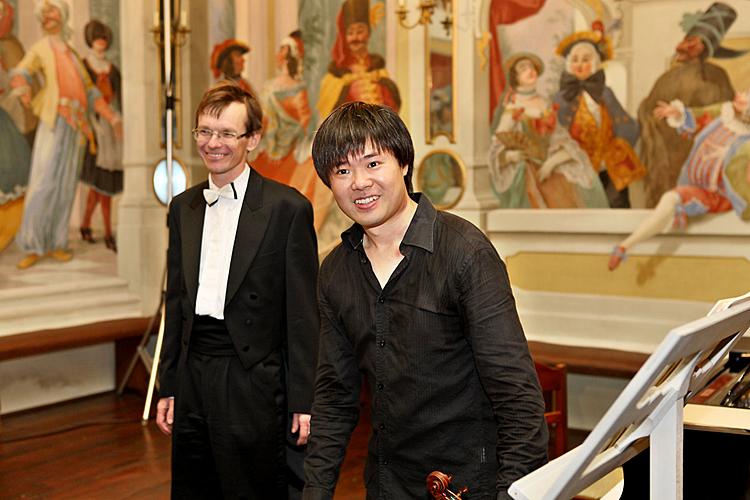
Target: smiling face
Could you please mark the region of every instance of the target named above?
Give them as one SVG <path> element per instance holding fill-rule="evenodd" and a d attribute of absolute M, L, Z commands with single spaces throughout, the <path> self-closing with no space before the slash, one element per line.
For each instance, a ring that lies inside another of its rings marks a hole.
<path fill-rule="evenodd" d="M 389 151 L 379 151 L 368 140 L 361 153 L 350 156 L 346 162 L 334 168 L 330 175 L 330 185 L 335 200 L 343 212 L 366 230 L 381 227 L 396 219 L 407 207 L 410 200 L 404 180 L 409 166 L 401 166 Z"/>
<path fill-rule="evenodd" d="M 701 38 L 697 36 L 687 36 L 676 46 L 676 55 L 675 59 L 679 62 L 684 62 L 696 60 L 705 52 L 705 46 Z"/>
<path fill-rule="evenodd" d="M 567 70 L 579 80 L 584 80 L 588 78 L 598 70 L 599 62 L 599 58 L 595 48 L 590 43 L 577 43 L 570 51 L 567 57 Z"/>
<path fill-rule="evenodd" d="M 44 31 L 49 34 L 56 34 L 60 32 L 62 28 L 62 15 L 58 8 L 46 2 L 41 11 L 41 23 Z"/>
<path fill-rule="evenodd" d="M 230 182 L 240 175 L 244 169 L 247 152 L 256 148 L 260 140 L 260 132 L 249 137 L 244 136 L 235 140 L 225 141 L 220 140 L 215 133 L 206 143 L 196 143 L 199 153 L 216 186 L 222 186 Z M 247 130 L 247 112 L 245 106 L 239 102 L 232 102 L 217 116 L 204 113 L 198 119 L 196 128 L 203 128 L 210 129 L 216 132 L 232 132 L 238 134 L 244 134 Z"/>
<path fill-rule="evenodd" d="M 359 22 L 355 22 L 347 27 L 345 35 L 347 45 L 352 54 L 357 55 L 365 55 L 367 52 L 367 46 L 370 34 L 367 24 Z"/>

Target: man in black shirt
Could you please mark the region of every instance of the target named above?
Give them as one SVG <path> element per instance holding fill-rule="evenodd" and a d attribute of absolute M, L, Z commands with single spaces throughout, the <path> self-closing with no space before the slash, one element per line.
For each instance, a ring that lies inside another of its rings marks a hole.
<path fill-rule="evenodd" d="M 340 209 L 355 221 L 322 265 L 319 277 L 319 300 L 321 312 L 321 342 L 308 450 L 304 499 L 331 499 L 348 441 L 358 420 L 360 382 L 364 373 L 372 396 L 372 434 L 364 477 L 368 498 L 401 499 L 429 498 L 424 479 L 434 469 L 453 475 L 456 487 L 468 486 L 467 500 L 509 498 L 507 488 L 515 480 L 546 462 L 547 435 L 541 392 L 516 309 L 504 264 L 484 234 L 464 219 L 436 210 L 424 196 L 410 193 L 414 151 L 408 130 L 395 112 L 385 107 L 354 101 L 335 110 L 320 127 L 313 144 L 313 158 L 319 177 L 330 187 Z"/>

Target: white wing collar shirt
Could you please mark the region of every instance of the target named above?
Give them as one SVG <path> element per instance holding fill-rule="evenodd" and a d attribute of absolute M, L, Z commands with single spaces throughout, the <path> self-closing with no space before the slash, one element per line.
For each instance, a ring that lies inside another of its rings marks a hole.
<path fill-rule="evenodd" d="M 208 315 L 220 320 L 224 320 L 224 306 L 232 253 L 241 209 L 244 199 L 250 173 L 250 168 L 246 165 L 244 171 L 232 182 L 220 188 L 215 185 L 209 173 L 209 189 L 204 190 L 204 196 L 207 204 L 204 217 L 200 259 L 199 278 L 195 313 L 199 315 Z"/>

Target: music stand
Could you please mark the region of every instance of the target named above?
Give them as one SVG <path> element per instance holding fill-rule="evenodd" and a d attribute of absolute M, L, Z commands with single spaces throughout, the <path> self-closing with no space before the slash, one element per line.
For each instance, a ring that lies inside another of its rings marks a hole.
<path fill-rule="evenodd" d="M 682 499 L 683 408 L 686 400 L 705 386 L 718 364 L 722 362 L 734 345 L 750 329 L 750 300 L 737 300 L 731 308 L 672 329 L 636 374 L 581 445 L 513 483 L 509 489 L 509 495 L 518 500 L 546 500 L 571 498 L 596 481 L 640 452 L 650 437 L 650 498 L 665 500 Z"/>

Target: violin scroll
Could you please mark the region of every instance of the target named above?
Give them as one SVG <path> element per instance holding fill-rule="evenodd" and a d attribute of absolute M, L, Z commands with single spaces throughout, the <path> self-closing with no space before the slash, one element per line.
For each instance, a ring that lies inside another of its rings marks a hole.
<path fill-rule="evenodd" d="M 427 477 L 426 483 L 427 489 L 431 496 L 437 500 L 462 500 L 462 495 L 468 491 L 468 487 L 462 487 L 457 493 L 448 489 L 453 478 L 451 475 L 445 474 L 439 471 L 432 471 Z"/>

